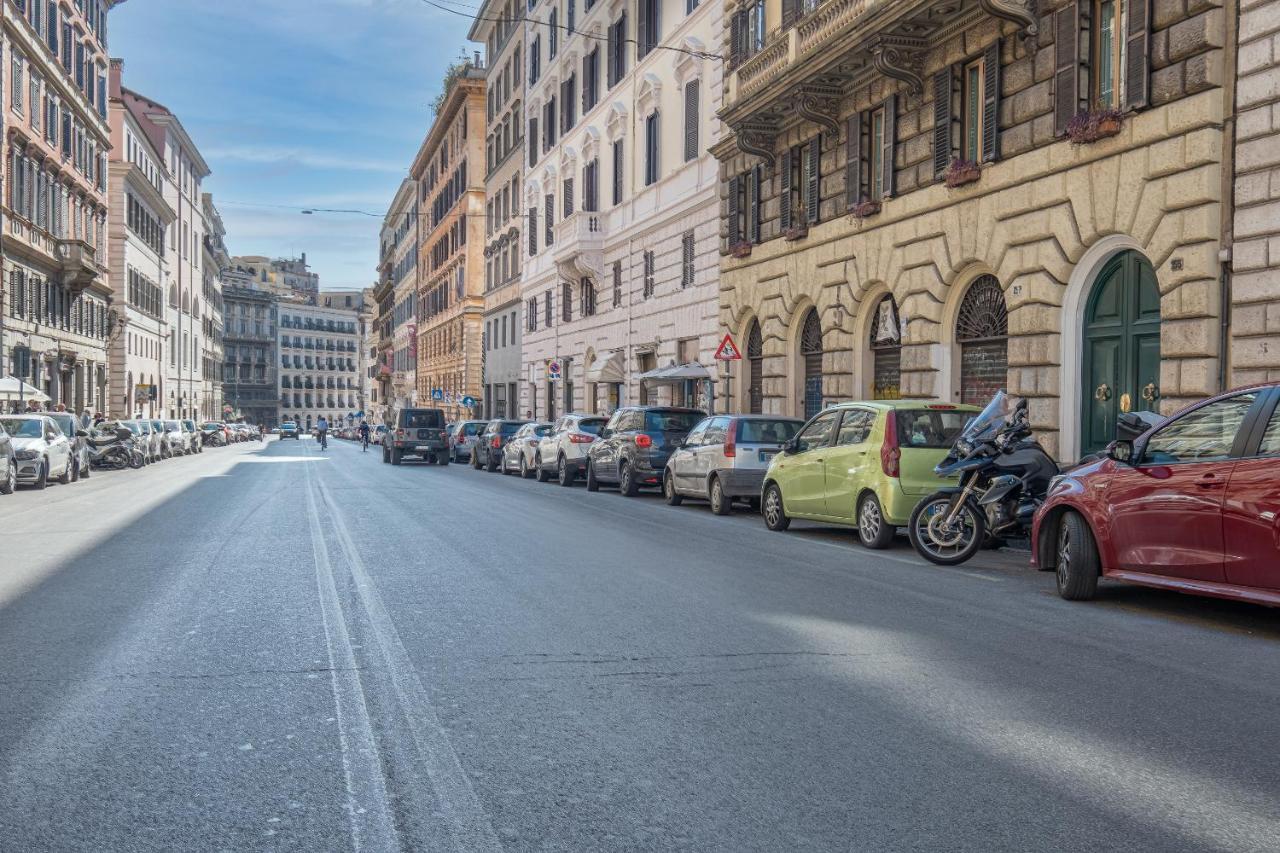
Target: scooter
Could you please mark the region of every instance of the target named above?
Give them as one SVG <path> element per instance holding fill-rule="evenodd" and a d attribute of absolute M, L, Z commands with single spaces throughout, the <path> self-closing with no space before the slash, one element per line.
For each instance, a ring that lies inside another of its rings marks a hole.
<path fill-rule="evenodd" d="M 90 467 L 111 470 L 118 470 L 127 467 L 140 468 L 143 461 L 142 455 L 134 446 L 131 432 L 126 427 L 115 430 L 114 435 L 100 433 L 97 437 L 90 437 L 89 442 Z"/>

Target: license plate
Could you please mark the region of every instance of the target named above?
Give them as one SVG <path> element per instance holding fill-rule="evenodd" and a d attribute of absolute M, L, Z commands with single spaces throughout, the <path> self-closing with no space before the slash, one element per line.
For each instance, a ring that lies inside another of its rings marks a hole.
<path fill-rule="evenodd" d="M 763 449 L 758 452 L 760 461 L 768 461 L 771 457 L 777 453 L 777 451 L 772 449 Z"/>
<path fill-rule="evenodd" d="M 431 448 L 427 446 L 419 446 L 415 449 L 418 451 L 429 451 Z"/>

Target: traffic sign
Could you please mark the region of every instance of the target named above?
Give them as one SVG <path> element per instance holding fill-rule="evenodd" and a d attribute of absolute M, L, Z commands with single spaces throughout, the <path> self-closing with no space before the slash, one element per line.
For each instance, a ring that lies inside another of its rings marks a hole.
<path fill-rule="evenodd" d="M 468 395 L 461 398 L 461 405 L 468 408 L 474 408 L 476 404 L 476 400 L 472 397 Z"/>
<path fill-rule="evenodd" d="M 431 391 L 431 399 L 436 400 L 442 401 L 444 398 L 444 394 L 443 389 L 439 388 L 433 388 Z"/>
<path fill-rule="evenodd" d="M 728 361 L 741 360 L 741 354 L 732 338 L 731 334 L 726 334 L 722 340 L 714 356 L 714 360 Z"/>
<path fill-rule="evenodd" d="M 561 379 L 562 368 L 561 363 L 558 359 L 550 359 L 547 364 L 548 378 L 552 380 L 557 380 Z"/>

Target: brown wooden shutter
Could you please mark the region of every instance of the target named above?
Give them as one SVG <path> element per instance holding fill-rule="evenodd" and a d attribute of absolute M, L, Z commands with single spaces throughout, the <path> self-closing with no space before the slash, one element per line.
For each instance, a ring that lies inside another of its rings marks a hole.
<path fill-rule="evenodd" d="M 741 177 L 735 176 L 729 180 L 727 209 L 728 225 L 728 242 L 730 247 L 741 241 L 741 236 L 739 224 L 739 194 L 741 190 Z"/>
<path fill-rule="evenodd" d="M 649 15 L 646 8 L 646 3 L 655 1 L 653 0 L 639 0 L 637 11 L 637 33 L 636 38 L 637 62 L 647 54 L 648 32 Z"/>
<path fill-rule="evenodd" d="M 1131 109 L 1138 109 L 1149 105 L 1150 37 L 1150 0 L 1131 0 L 1127 7 L 1127 48 L 1125 75 L 1125 106 Z"/>
<path fill-rule="evenodd" d="M 885 198 L 893 197 L 895 191 L 894 180 L 896 171 L 894 161 L 896 137 L 896 125 L 897 95 L 891 95 L 884 104 L 884 132 L 882 162 L 882 174 L 883 194 Z"/>
<path fill-rule="evenodd" d="M 792 153 L 790 148 L 782 153 L 780 164 L 780 226 L 784 231 L 792 227 L 791 191 L 792 183 Z"/>
<path fill-rule="evenodd" d="M 528 248 L 530 256 L 537 254 L 537 242 L 538 208 L 535 206 L 529 208 L 528 235 Z"/>
<path fill-rule="evenodd" d="M 760 205 L 763 167 L 757 164 L 751 172 L 750 193 L 750 199 L 748 209 L 748 238 L 751 243 L 758 243 L 760 239 Z"/>
<path fill-rule="evenodd" d="M 820 144 L 821 134 L 813 138 L 806 147 L 806 157 L 805 172 L 806 182 L 805 189 L 806 225 L 814 225 L 819 221 L 820 207 Z"/>
<path fill-rule="evenodd" d="M 847 140 L 845 178 L 846 184 L 846 207 L 851 208 L 860 203 L 862 198 L 862 113 L 856 112 L 847 119 L 846 126 Z"/>
<path fill-rule="evenodd" d="M 949 167 L 953 156 L 953 67 L 949 66 L 934 74 L 934 95 L 933 166 L 936 179 L 942 179 Z"/>
<path fill-rule="evenodd" d="M 1074 0 L 1055 14 L 1055 64 L 1054 87 L 1055 134 L 1064 135 L 1068 124 L 1078 111 L 1080 97 L 1079 84 L 1079 68 L 1081 59 L 1080 30 L 1080 3 L 1085 0 Z"/>
<path fill-rule="evenodd" d="M 781 26 L 784 31 L 793 26 L 800 16 L 801 0 L 782 0 L 782 15 Z"/>
<path fill-rule="evenodd" d="M 684 158 L 686 162 L 696 159 L 699 152 L 699 138 L 700 86 L 698 80 L 694 80 L 685 85 L 685 147 Z"/>
<path fill-rule="evenodd" d="M 582 79 L 583 81 L 582 90 L 580 94 L 581 101 L 581 113 L 585 117 L 591 106 L 588 100 L 588 94 L 592 86 L 592 78 L 591 67 L 598 54 L 594 52 L 584 55 L 583 62 Z"/>
<path fill-rule="evenodd" d="M 982 159 L 985 163 L 995 162 L 999 156 L 999 107 L 1001 80 L 1000 57 L 1001 40 L 997 39 L 986 51 L 984 57 L 984 97 Z"/>
<path fill-rule="evenodd" d="M 545 229 L 544 242 L 548 247 L 554 243 L 554 195 L 549 193 L 544 196 L 545 216 Z"/>
<path fill-rule="evenodd" d="M 731 15 L 729 70 L 734 70 L 740 64 L 742 51 L 741 46 L 744 24 L 744 12 L 738 11 Z"/>

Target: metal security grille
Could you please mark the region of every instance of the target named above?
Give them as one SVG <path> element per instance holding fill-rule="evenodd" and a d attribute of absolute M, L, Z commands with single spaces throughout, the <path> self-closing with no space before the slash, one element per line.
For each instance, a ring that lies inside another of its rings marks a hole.
<path fill-rule="evenodd" d="M 749 374 L 748 393 L 749 412 L 754 414 L 763 413 L 763 350 L 762 337 L 759 322 L 753 322 L 748 333 L 747 342 L 747 357 Z"/>
<path fill-rule="evenodd" d="M 873 380 L 872 399 L 899 399 L 901 395 L 901 330 L 898 312 L 892 296 L 887 294 L 877 304 L 872 317 L 870 343 L 873 356 Z"/>
<path fill-rule="evenodd" d="M 960 345 L 960 400 L 967 404 L 982 405 L 1007 384 L 1007 361 L 1008 311 L 1003 292 L 998 280 L 993 275 L 984 275 L 973 282 L 962 301 L 956 323 L 956 338 Z"/>
<path fill-rule="evenodd" d="M 816 310 L 811 309 L 806 316 L 802 330 L 800 351 L 804 367 L 804 412 L 806 418 L 811 418 L 821 411 L 823 404 L 823 377 L 822 336 L 820 324 Z"/>

